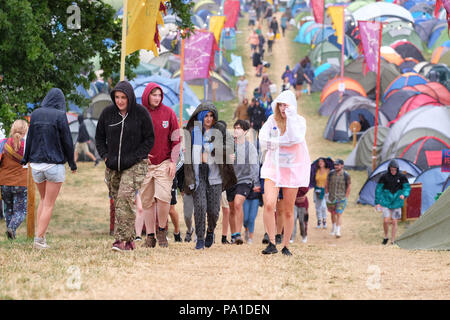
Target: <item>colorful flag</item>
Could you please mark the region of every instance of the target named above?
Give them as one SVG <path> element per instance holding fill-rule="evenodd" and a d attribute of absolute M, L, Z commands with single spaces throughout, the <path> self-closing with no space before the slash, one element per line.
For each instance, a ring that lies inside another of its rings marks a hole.
<path fill-rule="evenodd" d="M 209 32 L 197 31 L 190 36 L 185 42 L 184 53 L 184 81 L 195 79 L 202 79 L 209 78 L 209 71 L 214 69 L 214 59 L 215 51 L 219 50 L 213 33 Z"/>
<path fill-rule="evenodd" d="M 160 38 L 157 26 L 158 24 L 163 25 L 164 23 L 162 14 L 166 9 L 163 0 L 128 0 L 127 5 L 127 22 L 126 45 L 125 56 L 141 49 L 151 50 L 158 57 L 158 51 Z"/>
<path fill-rule="evenodd" d="M 214 33 L 215 38 L 217 42 L 219 42 L 222 29 L 223 29 L 226 17 L 224 16 L 211 16 L 209 22 L 209 31 Z"/>
<path fill-rule="evenodd" d="M 364 58 L 364 62 L 366 66 L 365 72 L 369 70 L 376 73 L 378 72 L 379 51 L 381 42 L 380 35 L 382 27 L 382 23 L 378 22 L 368 21 L 358 21 L 359 30 L 363 51 Z"/>
<path fill-rule="evenodd" d="M 224 14 L 226 17 L 226 22 L 225 20 L 224 28 L 234 28 L 236 29 L 237 22 L 239 17 L 240 7 L 240 1 L 238 0 L 226 0 L 224 4 Z"/>
<path fill-rule="evenodd" d="M 311 4 L 315 21 L 317 23 L 323 24 L 324 12 L 324 0 L 311 0 Z"/>
<path fill-rule="evenodd" d="M 343 44 L 344 36 L 344 6 L 330 6 L 332 7 L 328 7 L 327 12 L 330 17 L 331 17 L 333 28 L 335 29 L 337 38 L 337 42 L 342 45 Z"/>

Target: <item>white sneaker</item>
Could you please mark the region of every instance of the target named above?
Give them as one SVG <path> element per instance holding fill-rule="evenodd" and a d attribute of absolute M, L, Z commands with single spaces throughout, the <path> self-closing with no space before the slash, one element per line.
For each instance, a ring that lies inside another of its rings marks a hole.
<path fill-rule="evenodd" d="M 47 245 L 46 240 L 45 238 L 39 238 L 35 237 L 33 245 L 33 248 L 38 249 L 48 249 L 51 247 Z"/>
<path fill-rule="evenodd" d="M 253 240 L 254 239 L 250 238 L 247 240 L 247 244 L 251 244 L 249 245 L 253 244 Z"/>
<path fill-rule="evenodd" d="M 307 236 L 305 236 L 302 240 L 303 243 L 307 243 Z"/>
<path fill-rule="evenodd" d="M 327 229 L 327 225 L 325 222 L 322 227 L 323 229 Z"/>
<path fill-rule="evenodd" d="M 295 241 L 292 239 L 288 242 L 293 243 Z"/>
<path fill-rule="evenodd" d="M 336 238 L 340 238 L 341 236 L 340 230 L 339 230 L 335 233 L 336 237 Z"/>

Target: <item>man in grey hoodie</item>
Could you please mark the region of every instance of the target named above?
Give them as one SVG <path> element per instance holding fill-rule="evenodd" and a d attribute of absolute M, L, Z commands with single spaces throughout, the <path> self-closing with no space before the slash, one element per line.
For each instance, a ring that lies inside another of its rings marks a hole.
<path fill-rule="evenodd" d="M 243 219 L 244 215 L 243 208 L 243 204 L 252 189 L 256 192 L 260 192 L 260 179 L 259 168 L 258 153 L 254 145 L 248 141 L 245 137 L 250 127 L 249 123 L 243 120 L 239 120 L 234 124 L 235 150 L 234 163 L 233 165 L 237 180 L 237 184 L 227 190 L 227 198 L 230 208 L 230 227 L 232 235 L 232 243 L 238 244 L 244 244 L 240 233 L 243 225 Z"/>

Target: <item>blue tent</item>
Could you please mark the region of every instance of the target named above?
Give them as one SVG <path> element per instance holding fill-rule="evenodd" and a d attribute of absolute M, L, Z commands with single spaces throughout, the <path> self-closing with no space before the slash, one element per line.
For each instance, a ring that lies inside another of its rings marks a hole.
<path fill-rule="evenodd" d="M 433 205 L 435 201 L 435 197 L 438 193 L 443 192 L 446 188 L 450 186 L 450 172 L 442 172 L 441 167 L 435 167 L 426 170 L 422 172 L 419 176 L 417 176 L 414 182 L 417 183 L 422 183 L 422 197 L 421 212 L 422 214 L 426 212 L 427 209 Z"/>
<path fill-rule="evenodd" d="M 305 39 L 305 33 L 307 28 L 314 23 L 316 22 L 312 21 L 309 21 L 305 23 L 304 23 L 299 30 L 299 31 L 295 39 L 294 40 L 295 42 L 306 43 L 307 43 Z"/>
<path fill-rule="evenodd" d="M 136 77 L 134 80 L 130 81 L 135 93 L 137 102 L 141 104 L 141 98 L 147 84 L 151 82 L 157 83 L 162 88 L 164 93 L 163 104 L 164 104 L 172 108 L 178 115 L 180 109 L 176 107 L 180 105 L 179 104 L 180 78 L 167 78 L 157 75 L 142 77 Z M 200 101 L 194 93 L 186 82 L 184 82 L 183 87 L 183 109 L 193 107 L 197 107 L 200 103 Z M 185 116 L 183 113 L 183 119 Z"/>
<path fill-rule="evenodd" d="M 389 163 L 393 159 L 390 159 L 380 164 L 370 175 L 365 183 L 361 189 L 359 193 L 359 197 L 357 203 L 364 204 L 375 206 L 375 194 L 376 186 L 380 178 L 383 174 L 387 172 Z M 399 170 L 402 172 L 406 171 L 406 176 L 411 183 L 412 178 L 419 176 L 422 170 L 413 163 L 405 159 L 399 158 L 395 158 L 399 166 Z"/>
<path fill-rule="evenodd" d="M 344 50 L 344 55 L 350 58 L 355 59 L 359 56 L 357 47 L 353 41 L 350 36 L 345 35 L 344 39 L 345 43 Z M 342 45 L 337 42 L 337 36 L 333 34 L 334 35 L 329 36 L 327 40 L 329 42 L 335 46 L 340 50 L 341 50 L 341 46 Z"/>
<path fill-rule="evenodd" d="M 437 40 L 438 40 L 442 32 L 447 32 L 447 27 L 446 25 L 442 25 L 434 30 L 430 36 L 429 40 L 428 41 L 428 48 L 432 48 Z"/>
<path fill-rule="evenodd" d="M 332 27 L 328 26 L 326 26 L 325 29 L 321 28 L 318 33 L 315 34 L 315 38 L 314 36 L 313 39 L 312 43 L 316 44 L 327 40 L 329 37 L 335 33 L 335 31 Z"/>

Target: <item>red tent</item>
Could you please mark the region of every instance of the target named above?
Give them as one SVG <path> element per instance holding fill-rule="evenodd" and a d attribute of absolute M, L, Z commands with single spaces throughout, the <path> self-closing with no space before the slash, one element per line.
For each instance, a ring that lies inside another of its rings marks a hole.
<path fill-rule="evenodd" d="M 418 166 L 423 170 L 425 170 L 431 167 L 441 166 L 442 162 L 442 149 L 449 149 L 450 145 L 441 139 L 433 136 L 425 136 L 417 139 L 409 144 L 403 151 L 399 157 L 409 160 Z"/>
<path fill-rule="evenodd" d="M 388 124 L 389 127 L 396 122 L 406 113 L 413 110 L 423 106 L 443 106 L 438 100 L 426 94 L 420 94 L 414 95 L 404 102 L 397 114 L 397 117 L 393 120 L 391 120 Z"/>

